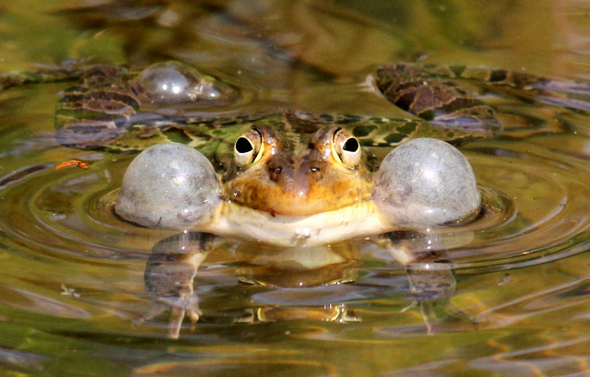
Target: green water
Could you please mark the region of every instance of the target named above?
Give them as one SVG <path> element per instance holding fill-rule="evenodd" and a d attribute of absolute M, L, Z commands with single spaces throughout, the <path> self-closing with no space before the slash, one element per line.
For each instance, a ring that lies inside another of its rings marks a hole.
<path fill-rule="evenodd" d="M 48 84 L 10 89 L 0 94 L 0 376 L 185 376 L 579 376 L 590 373 L 590 280 L 590 184 L 590 119 L 586 114 L 544 104 L 494 99 L 508 130 L 503 136 L 461 148 L 473 166 L 483 193 L 495 209 L 471 226 L 472 240 L 447 252 L 456 272 L 456 290 L 448 300 L 413 306 L 405 270 L 373 244 L 359 241 L 360 261 L 351 273 L 359 283 L 302 288 L 285 288 L 240 284 L 247 274 L 234 257 L 236 242 L 230 240 L 203 263 L 196 281 L 203 317 L 193 328 L 186 322 L 178 340 L 167 339 L 167 315 L 136 326 L 132 324 L 152 306 L 143 286 L 143 269 L 151 247 L 171 232 L 138 228 L 113 216 L 109 202 L 133 156 L 63 148 L 54 139 L 53 113 L 58 92 L 68 84 Z M 476 3 L 464 1 L 365 2 L 359 1 L 161 1 L 127 2 L 19 1 L 2 5 L 0 16 L 0 71 L 30 69 L 36 63 L 57 64 L 66 59 L 94 56 L 97 60 L 139 66 L 170 58 L 186 61 L 208 71 L 239 78 L 252 91 L 244 108 L 286 107 L 308 111 L 400 116 L 400 112 L 365 88 L 372 66 L 396 61 L 489 66 L 567 78 L 586 79 L 590 56 L 584 41 L 590 26 L 586 16 L 590 8 L 577 1 L 501 1 Z M 55 165 L 71 159 L 85 160 L 92 168 L 54 170 Z"/>

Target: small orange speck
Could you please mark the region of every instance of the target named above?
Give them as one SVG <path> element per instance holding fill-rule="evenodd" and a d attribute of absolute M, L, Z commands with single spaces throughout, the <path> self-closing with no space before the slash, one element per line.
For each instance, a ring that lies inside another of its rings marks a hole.
<path fill-rule="evenodd" d="M 89 169 L 90 167 L 88 164 L 78 160 L 71 160 L 66 162 L 65 162 L 58 165 L 55 169 L 60 169 L 71 166 L 75 165 L 76 166 L 83 169 Z"/>

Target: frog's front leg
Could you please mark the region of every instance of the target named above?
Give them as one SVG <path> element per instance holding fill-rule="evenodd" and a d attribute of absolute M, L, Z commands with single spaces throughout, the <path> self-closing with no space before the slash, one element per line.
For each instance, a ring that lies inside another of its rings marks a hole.
<path fill-rule="evenodd" d="M 439 322 L 440 315 L 450 315 L 477 326 L 477 321 L 450 303 L 450 299 L 454 295 L 456 287 L 456 280 L 452 262 L 448 258 L 446 250 L 469 243 L 472 239 L 472 232 L 449 232 L 440 231 L 433 234 L 429 232 L 403 231 L 391 232 L 381 235 L 381 245 L 388 250 L 394 258 L 404 265 L 409 286 L 407 299 L 411 302 L 403 311 L 417 308 L 420 312 L 426 325 L 428 334 L 433 334 L 435 325 Z"/>
<path fill-rule="evenodd" d="M 461 239 L 450 233 L 441 232 L 434 234 L 428 232 L 410 231 L 396 231 L 386 233 L 380 236 L 381 246 L 387 249 L 394 258 L 405 267 L 409 285 L 409 299 L 415 303 L 445 300 L 451 297 L 455 291 L 456 282 L 451 263 L 446 253 L 449 248 L 469 242 L 473 238 L 466 234 Z"/>
<path fill-rule="evenodd" d="M 446 250 L 437 250 L 419 254 L 414 261 L 406 266 L 406 272 L 410 288 L 410 293 L 408 297 L 411 302 L 409 308 L 418 306 L 427 329 L 428 334 L 434 333 L 434 327 L 441 319 L 436 313 L 441 310 L 445 314 L 450 314 L 456 317 L 456 313 L 463 313 L 451 306 L 450 299 L 455 292 L 456 286 L 456 279 L 452 264 L 446 257 Z M 461 318 L 468 318 L 465 315 Z"/>
<path fill-rule="evenodd" d="M 125 174 L 115 207 L 117 214 L 126 219 L 135 223 L 154 228 L 164 228 L 176 230 L 189 229 L 202 230 L 214 219 L 221 205 L 220 188 L 220 181 L 211 164 L 201 153 L 185 145 L 174 143 L 164 143 L 152 147 L 139 154 L 131 163 Z M 204 232 L 190 232 L 185 230 L 181 233 L 163 240 L 154 245 L 146 267 L 145 276 L 145 285 L 156 306 L 142 320 L 152 318 L 168 308 L 172 310 L 170 333 L 170 337 L 177 337 L 185 313 L 195 322 L 199 317 L 198 300 L 193 291 L 193 280 L 198 267 L 212 247 L 214 235 Z"/>
<path fill-rule="evenodd" d="M 171 311 L 169 330 L 169 336 L 174 339 L 178 338 L 180 330 L 184 318 L 187 314 L 193 323 L 197 322 L 201 314 L 198 297 L 194 292 L 193 284 L 198 268 L 213 247 L 215 235 L 208 233 L 184 231 L 161 241 L 155 244 L 147 262 L 144 277 L 146 289 L 152 299 L 153 307 L 149 312 L 135 323 L 139 323 L 151 319 L 167 310 Z"/>

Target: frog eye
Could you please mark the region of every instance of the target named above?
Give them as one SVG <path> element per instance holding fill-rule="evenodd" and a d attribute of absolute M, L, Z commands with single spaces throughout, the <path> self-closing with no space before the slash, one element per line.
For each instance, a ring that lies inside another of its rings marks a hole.
<path fill-rule="evenodd" d="M 234 146 L 234 159 L 238 167 L 244 168 L 249 166 L 260 159 L 262 148 L 262 135 L 255 127 L 238 138 Z"/>
<path fill-rule="evenodd" d="M 332 146 L 332 152 L 336 160 L 343 164 L 346 167 L 350 169 L 357 169 L 361 161 L 361 149 L 359 141 L 349 132 L 343 129 L 339 129 L 335 131 Z"/>

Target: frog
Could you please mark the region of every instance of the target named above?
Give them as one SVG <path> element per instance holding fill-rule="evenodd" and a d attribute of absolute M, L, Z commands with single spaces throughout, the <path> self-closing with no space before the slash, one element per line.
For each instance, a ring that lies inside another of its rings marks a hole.
<path fill-rule="evenodd" d="M 149 228 L 165 228 L 181 232 L 155 244 L 146 264 L 145 283 L 155 307 L 140 322 L 171 310 L 169 337 L 177 338 L 185 315 L 196 323 L 201 315 L 193 285 L 197 269 L 221 237 L 235 238 L 289 253 L 361 238 L 374 238 L 407 267 L 431 263 L 445 264 L 449 261 L 437 251 L 445 249 L 444 241 L 436 248 L 437 233 L 425 238 L 411 249 L 401 247 L 403 230 L 428 231 L 446 225 L 463 223 L 477 216 L 482 204 L 475 177 L 469 162 L 455 146 L 498 135 L 504 129 L 493 108 L 481 100 L 478 93 L 457 83 L 462 79 L 485 86 L 485 91 L 516 92 L 519 97 L 543 97 L 546 101 L 584 110 L 583 104 L 561 93 L 576 83 L 561 82 L 533 75 L 481 68 L 396 64 L 376 67 L 372 81 L 377 93 L 410 115 L 405 119 L 345 114 L 317 114 L 283 107 L 251 111 L 226 109 L 241 102 L 241 86 L 201 72 L 187 64 L 174 61 L 155 64 L 138 70 L 115 66 L 67 64 L 33 72 L 15 72 L 0 76 L 2 89 L 28 83 L 54 81 L 77 81 L 62 93 L 55 114 L 56 138 L 63 146 L 85 149 L 103 149 L 123 153 L 142 151 L 128 167 L 113 211 L 123 220 Z M 368 150 L 368 146 L 392 149 L 381 162 Z M 442 282 L 450 280 L 450 269 L 443 269 Z M 341 309 L 338 319 L 348 317 Z"/>

